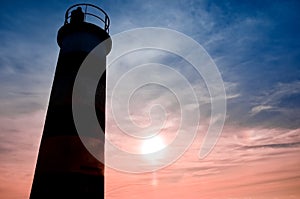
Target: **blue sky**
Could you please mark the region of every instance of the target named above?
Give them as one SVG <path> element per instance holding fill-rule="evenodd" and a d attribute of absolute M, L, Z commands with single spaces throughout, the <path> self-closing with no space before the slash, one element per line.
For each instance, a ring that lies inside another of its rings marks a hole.
<path fill-rule="evenodd" d="M 229 112 L 233 121 L 244 125 L 257 124 L 276 125 L 295 128 L 299 127 L 299 117 L 295 110 L 299 97 L 299 93 L 295 91 L 294 87 L 299 88 L 299 39 L 298 34 L 300 22 L 298 12 L 299 3 L 295 1 L 253 1 L 247 3 L 236 1 L 154 1 L 149 2 L 141 1 L 115 1 L 111 3 L 99 1 L 99 5 L 105 9 L 111 18 L 111 34 L 138 27 L 145 27 L 150 26 L 171 28 L 184 33 L 196 40 L 207 50 L 218 66 L 224 80 L 234 85 L 235 92 L 239 94 L 239 98 L 229 102 Z M 2 42 L 1 59 L 2 81 L 10 87 L 19 87 L 18 81 L 26 81 L 21 87 L 26 87 L 31 83 L 28 78 L 36 79 L 46 86 L 41 90 L 49 89 L 56 61 L 58 50 L 56 42 L 56 34 L 63 21 L 65 9 L 74 2 L 70 1 L 63 2 L 57 1 L 35 2 L 12 2 L 4 4 L 1 8 L 1 38 Z M 265 109 L 256 114 L 249 117 L 252 108 L 262 104 L 273 108 Z M 269 99 L 270 102 L 264 102 L 259 99 L 276 95 L 276 99 Z M 32 87 L 27 87 L 19 94 L 26 95 Z M 33 73 L 37 70 L 46 76 L 38 77 Z M 278 96 L 275 92 L 281 89 L 286 91 L 280 91 L 283 96 Z M 21 88 L 14 88 L 13 94 L 17 94 Z M 287 122 L 279 122 L 283 118 L 289 117 Z M 0 98 L 6 98 L 8 93 L 4 92 Z M 14 74 L 6 75 L 10 70 L 14 70 Z M 287 87 L 293 90 L 288 92 Z M 47 97 L 47 92 L 43 94 Z"/>
<path fill-rule="evenodd" d="M 108 14 L 111 20 L 110 35 L 134 28 L 151 27 L 164 27 L 179 31 L 189 36 L 201 44 L 213 59 L 218 67 L 224 80 L 227 95 L 231 96 L 227 101 L 227 117 L 225 128 L 235 131 L 243 131 L 240 129 L 265 129 L 252 134 L 264 133 L 264 137 L 256 143 L 249 143 L 254 145 L 278 144 L 279 148 L 295 148 L 299 151 L 299 144 L 289 145 L 279 145 L 283 143 L 299 143 L 300 114 L 300 14 L 300 1 L 282 1 L 207 1 L 186 0 L 176 1 L 167 0 L 163 1 L 127 0 L 113 0 L 111 1 L 87 1 L 102 7 Z M 3 176 L 12 176 L 10 166 L 17 171 L 19 162 L 24 164 L 24 171 L 21 175 L 24 179 L 21 184 L 28 187 L 34 164 L 45 115 L 53 77 L 59 50 L 56 40 L 57 31 L 63 24 L 65 10 L 70 6 L 81 1 L 60 1 L 56 0 L 48 1 L 12 1 L 2 2 L 0 9 L 0 120 L 1 129 L 0 136 L 0 170 Z M 33 131 L 25 135 L 21 132 L 28 124 Z M 1 177 L 1 184 L 12 183 Z M 18 191 L 19 196 L 24 196 L 28 191 Z"/>

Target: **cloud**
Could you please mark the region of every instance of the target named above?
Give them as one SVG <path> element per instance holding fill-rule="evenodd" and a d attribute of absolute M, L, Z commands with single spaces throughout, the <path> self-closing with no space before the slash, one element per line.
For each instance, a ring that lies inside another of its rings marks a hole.
<path fill-rule="evenodd" d="M 192 161 L 187 157 L 177 169 L 167 171 L 170 175 L 163 176 L 162 181 L 172 183 L 170 187 L 162 186 L 158 189 L 177 196 L 189 196 L 177 194 L 176 190 L 192 193 L 197 193 L 197 197 L 216 198 L 224 197 L 238 191 L 237 187 L 251 185 L 248 190 L 258 192 L 263 198 L 266 191 L 272 192 L 279 187 L 282 195 L 287 187 L 293 187 L 300 182 L 288 178 L 298 173 L 299 135 L 298 129 L 300 124 L 299 111 L 300 92 L 299 71 L 299 16 L 298 12 L 299 2 L 295 1 L 283 2 L 261 2 L 255 1 L 250 3 L 198 1 L 117 1 L 100 2 L 111 17 L 111 34 L 137 27 L 153 26 L 166 27 L 180 31 L 190 36 L 204 46 L 217 64 L 224 80 L 227 94 L 228 110 L 228 125 L 234 127 L 220 142 L 220 148 L 216 148 L 206 162 Z M 30 178 L 32 174 L 40 135 L 58 52 L 58 48 L 55 42 L 56 32 L 63 22 L 64 10 L 75 1 L 62 2 L 58 1 L 42 2 L 27 2 L 15 5 L 10 3 L 2 6 L 1 14 L 0 79 L 0 108 L 1 138 L 0 145 L 1 190 L 10 190 L 11 195 L 16 192 L 15 187 L 26 184 L 26 189 L 17 193 L 23 196 L 30 186 Z M 173 64 L 170 58 L 150 52 L 139 60 L 130 59 L 123 63 L 136 63 L 149 60 L 153 55 L 162 63 L 172 63 L 177 70 L 191 80 L 193 88 L 198 96 L 202 117 L 209 115 L 209 95 L 200 76 L 193 76 L 194 71 L 186 69 L 186 64 L 175 59 Z M 148 113 L 149 107 L 142 106 L 143 100 L 152 103 L 163 102 L 170 112 L 175 112 L 178 106 L 169 93 L 162 89 L 147 87 L 144 92 L 136 95 L 138 109 L 134 114 L 133 119 L 140 123 L 145 118 L 140 112 Z M 149 188 L 147 183 L 138 190 L 122 188 L 123 193 L 129 190 L 133 195 L 139 192 L 144 198 Z M 172 117 L 163 130 L 173 131 L 178 121 L 173 113 Z M 198 108 L 186 98 L 184 109 Z M 121 64 L 117 72 L 122 73 L 127 67 Z M 166 75 L 165 78 L 176 83 L 175 77 Z M 196 158 L 199 150 L 200 142 L 194 149 Z M 263 191 L 260 181 L 269 185 Z M 241 174 L 245 174 L 247 180 L 241 182 Z M 265 163 L 262 167 L 250 162 Z M 266 178 L 263 172 L 272 171 Z M 241 125 L 245 128 L 256 127 L 249 130 L 241 129 Z M 123 183 L 116 179 L 114 183 Z M 119 136 L 119 141 L 126 143 Z M 112 80 L 118 76 L 111 75 Z M 123 196 L 121 192 L 116 198 Z M 271 187 L 270 178 L 274 183 Z M 185 90 L 179 85 L 185 95 Z M 186 186 L 184 191 L 181 184 Z M 264 198 L 273 198 L 268 195 Z M 222 172 L 224 168 L 230 169 Z M 25 128 L 29 133 L 24 133 Z M 284 183 L 279 179 L 285 179 Z M 11 185 L 10 189 L 5 185 Z M 259 186 L 255 186 L 256 181 Z"/>
<path fill-rule="evenodd" d="M 295 82 L 281 83 L 277 83 L 273 88 L 258 94 L 253 97 L 253 101 L 252 104 L 255 105 L 251 107 L 250 115 L 254 120 L 257 118 L 262 119 L 262 117 L 268 115 L 267 120 L 261 122 L 268 122 L 273 125 L 278 126 L 296 128 L 299 126 L 299 122 L 300 120 L 299 115 L 299 111 L 300 87 L 300 81 Z"/>
<path fill-rule="evenodd" d="M 58 52 L 58 47 L 56 46 L 55 39 L 51 39 L 52 32 L 45 34 L 43 31 L 47 32 L 47 28 L 35 32 L 36 35 L 23 35 L 25 32 L 19 32 L 8 29 L 3 29 L 0 31 L 3 41 L 0 47 L 0 91 L 1 89 L 0 97 L 1 103 L 0 114 L 9 116 L 33 112 L 41 109 L 45 110 L 47 101 L 49 94 Z M 39 33 L 43 38 L 46 34 L 50 37 L 41 41 L 40 40 Z M 10 27 L 12 29 L 19 29 L 13 22 Z M 31 17 L 26 15 L 26 19 Z M 34 28 L 29 25 L 29 29 Z"/>
<path fill-rule="evenodd" d="M 270 106 L 261 105 L 257 106 L 256 106 L 252 108 L 250 114 L 253 115 L 257 114 L 262 111 L 271 109 L 274 107 Z"/>
<path fill-rule="evenodd" d="M 242 148 L 249 149 L 253 149 L 264 148 L 262 149 L 267 148 L 296 148 L 300 147 L 300 142 L 292 142 L 290 143 L 283 143 L 271 144 L 259 145 L 249 146 L 245 146 Z"/>
<path fill-rule="evenodd" d="M 288 115 L 287 109 L 276 109 L 277 106 L 270 104 L 255 103 L 256 98 L 260 95 L 270 90 L 275 85 L 279 82 L 291 83 L 297 79 L 297 74 L 293 72 L 297 67 L 297 51 L 293 46 L 288 37 L 277 37 L 276 35 L 294 34 L 288 29 L 283 29 L 279 27 L 286 27 L 290 17 L 285 15 L 280 19 L 273 19 L 278 13 L 278 8 L 282 7 L 286 10 L 294 8 L 293 3 L 275 3 L 265 2 L 259 7 L 247 4 L 214 2 L 204 1 L 177 1 L 170 3 L 167 1 L 162 2 L 154 1 L 146 3 L 139 1 L 135 1 L 131 4 L 125 3 L 122 5 L 124 9 L 115 12 L 111 12 L 112 24 L 112 32 L 118 32 L 132 28 L 150 26 L 166 27 L 180 31 L 190 36 L 204 46 L 217 65 L 220 71 L 226 87 L 228 104 L 228 115 L 231 122 L 246 126 L 272 124 L 279 125 L 278 120 L 283 119 Z M 175 67 L 183 74 L 186 75 L 191 79 L 201 79 L 201 77 L 197 77 L 192 74 L 192 70 L 187 71 L 185 65 L 177 67 L 175 63 Z M 268 121 L 270 111 L 280 112 L 278 118 L 273 120 Z M 207 93 L 203 92 L 200 95 L 204 102 L 210 102 Z M 283 125 L 281 121 L 280 125 L 285 126 L 291 125 L 291 128 L 296 128 L 296 122 L 289 122 Z M 278 31 L 274 36 L 276 40 L 272 40 L 273 31 L 274 27 Z M 165 10 L 157 15 L 155 10 Z M 125 19 L 124 16 L 125 11 L 127 13 Z"/>
<path fill-rule="evenodd" d="M 281 105 L 283 101 L 289 97 L 296 97 L 296 95 L 300 94 L 300 81 L 293 81 L 295 82 L 282 83 L 280 82 L 276 84 L 276 86 L 271 89 L 260 94 L 260 96 L 256 96 L 257 103 L 259 103 L 266 106 L 268 105 L 271 106 L 275 106 L 277 107 Z"/>
<path fill-rule="evenodd" d="M 0 189 L 6 190 L 0 194 L 5 197 L 7 194 L 7 198 L 28 198 L 28 196 L 33 177 L 37 154 L 41 136 L 45 115 L 45 111 L 36 111 L 36 112 L 23 115 L 15 115 L 11 118 L 7 116 L 0 116 L 0 155 Z"/>

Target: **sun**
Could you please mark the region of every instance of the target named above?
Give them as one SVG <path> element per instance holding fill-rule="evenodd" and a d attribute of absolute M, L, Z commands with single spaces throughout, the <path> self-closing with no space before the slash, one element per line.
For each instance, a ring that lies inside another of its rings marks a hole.
<path fill-rule="evenodd" d="M 163 139 L 159 136 L 155 136 L 155 137 L 147 139 L 148 140 L 144 140 L 141 146 L 141 153 L 143 154 L 147 154 L 156 152 L 164 148 L 165 146 Z"/>

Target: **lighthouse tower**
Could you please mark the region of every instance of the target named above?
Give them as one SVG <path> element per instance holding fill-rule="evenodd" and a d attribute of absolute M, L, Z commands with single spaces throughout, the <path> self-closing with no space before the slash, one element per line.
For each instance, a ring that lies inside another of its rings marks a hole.
<path fill-rule="evenodd" d="M 30 195 L 30 199 L 45 199 L 70 198 L 99 199 L 104 198 L 104 165 L 88 152 L 79 138 L 74 122 L 72 112 L 72 93 L 75 80 L 79 69 L 84 60 L 91 51 L 101 42 L 106 41 L 106 45 L 103 45 L 103 54 L 96 55 L 102 57 L 97 65 L 106 68 L 106 57 L 111 49 L 111 42 L 109 34 L 109 19 L 106 13 L 100 8 L 91 4 L 77 4 L 70 7 L 66 12 L 64 24 L 58 32 L 57 40 L 60 50 L 53 83 L 41 142 L 31 191 Z M 105 98 L 106 78 L 105 73 L 101 76 L 95 96 L 96 100 L 95 107 L 100 125 L 104 133 L 105 125 Z M 99 153 L 104 154 L 104 146 Z"/>

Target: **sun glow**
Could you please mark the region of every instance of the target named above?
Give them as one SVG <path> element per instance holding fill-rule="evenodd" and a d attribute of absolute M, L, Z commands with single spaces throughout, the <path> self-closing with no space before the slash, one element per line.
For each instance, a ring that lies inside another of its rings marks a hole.
<path fill-rule="evenodd" d="M 156 137 L 151 138 L 144 141 L 143 142 L 141 148 L 141 153 L 146 154 L 153 153 L 158 151 L 164 148 L 165 146 L 165 145 L 162 138 L 160 136 L 156 136 Z"/>

